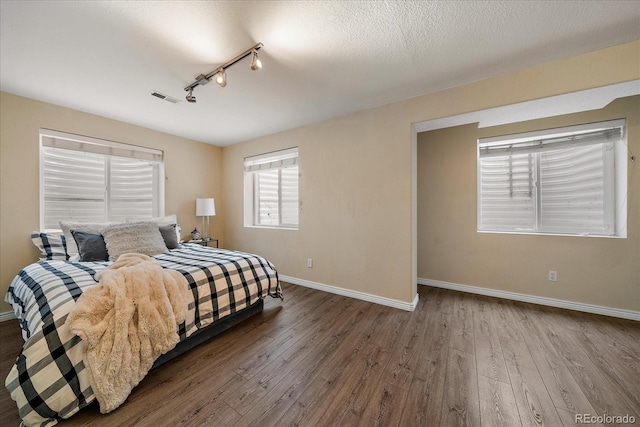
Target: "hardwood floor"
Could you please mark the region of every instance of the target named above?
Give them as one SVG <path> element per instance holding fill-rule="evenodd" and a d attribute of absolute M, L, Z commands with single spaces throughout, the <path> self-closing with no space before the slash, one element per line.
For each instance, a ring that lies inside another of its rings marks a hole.
<path fill-rule="evenodd" d="M 418 309 L 411 313 L 284 283 L 285 301 L 267 299 L 264 312 L 149 374 L 118 410 L 103 416 L 94 404 L 59 425 L 64 426 L 165 426 L 281 426 L 352 425 L 375 426 L 575 426 L 575 414 L 607 415 L 631 415 L 640 423 L 640 323 L 421 286 Z M 16 321 L 0 323 L 0 371 L 5 378 L 22 344 Z M 0 395 L 0 421 L 7 426 L 20 424 L 16 407 L 4 387 Z"/>

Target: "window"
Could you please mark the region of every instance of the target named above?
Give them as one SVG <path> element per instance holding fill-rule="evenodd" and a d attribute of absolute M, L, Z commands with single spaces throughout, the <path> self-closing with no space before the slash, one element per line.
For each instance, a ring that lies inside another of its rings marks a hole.
<path fill-rule="evenodd" d="M 626 140 L 624 119 L 529 133 L 482 139 L 478 140 L 478 231 L 610 236 L 626 237 Z"/>
<path fill-rule="evenodd" d="M 272 227 L 278 227 L 294 229 L 298 228 L 299 205 L 298 188 L 299 175 L 298 164 L 298 147 L 246 158 L 244 162 L 245 176 L 245 226 Z"/>
<path fill-rule="evenodd" d="M 72 220 L 92 222 L 124 221 L 130 219 L 143 219 L 162 215 L 164 210 L 164 172 L 161 151 L 54 131 L 41 129 L 40 133 L 41 149 L 41 229 L 59 229 L 59 220 Z"/>

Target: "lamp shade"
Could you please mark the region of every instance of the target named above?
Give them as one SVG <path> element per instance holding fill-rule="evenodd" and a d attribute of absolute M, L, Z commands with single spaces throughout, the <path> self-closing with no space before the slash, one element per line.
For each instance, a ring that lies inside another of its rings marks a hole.
<path fill-rule="evenodd" d="M 196 216 L 215 216 L 216 212 L 215 211 L 215 203 L 213 198 L 197 198 L 196 201 Z"/>

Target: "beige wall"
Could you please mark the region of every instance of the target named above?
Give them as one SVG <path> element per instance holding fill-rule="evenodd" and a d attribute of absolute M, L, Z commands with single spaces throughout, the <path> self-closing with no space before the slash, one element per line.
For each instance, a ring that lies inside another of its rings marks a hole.
<path fill-rule="evenodd" d="M 412 225 L 416 213 L 412 206 L 412 174 L 416 173 L 412 160 L 412 123 L 591 88 L 640 78 L 640 42 L 634 42 L 423 96 L 344 116 L 223 148 L 223 208 L 226 214 L 225 233 L 227 245 L 236 249 L 260 253 L 273 261 L 281 274 L 410 303 L 416 292 L 414 277 L 416 262 L 412 244 L 417 231 Z M 243 224 L 243 157 L 294 146 L 299 146 L 301 211 L 299 231 L 291 231 L 245 228 Z M 306 268 L 306 258 L 314 258 L 314 268 Z"/>
<path fill-rule="evenodd" d="M 476 146 L 479 138 L 622 118 L 627 118 L 629 151 L 640 154 L 640 95 L 620 99 L 600 110 L 489 128 L 479 129 L 472 124 L 418 134 L 418 276 L 422 278 L 618 308 L 640 311 L 640 198 L 640 176 L 637 162 L 628 161 L 628 237 L 624 239 L 554 236 L 517 235 L 477 232 L 477 169 Z M 549 282 L 546 275 L 550 269 L 558 272 L 558 282 Z"/>
<path fill-rule="evenodd" d="M 45 128 L 165 150 L 165 213 L 170 214 L 176 213 L 186 236 L 196 225 L 201 228 L 200 218 L 195 218 L 195 199 L 199 197 L 214 197 L 219 204 L 221 192 L 221 148 L 97 116 L 17 96 L 0 91 L 0 294 L 3 300 L 12 279 L 21 268 L 38 259 L 38 250 L 31 244 L 30 233 L 39 229 L 39 128 Z M 222 237 L 223 212 L 219 211 L 211 223 L 211 235 Z M 10 305 L 1 302 L 0 312 L 11 311 Z"/>
<path fill-rule="evenodd" d="M 406 162 L 410 157 L 410 144 L 400 143 L 410 139 L 410 126 L 391 126 L 381 129 L 375 125 L 385 117 L 369 112 L 331 121 L 330 125 L 322 124 L 305 127 L 247 143 L 223 148 L 224 206 L 226 210 L 226 236 L 228 244 L 232 247 L 265 255 L 275 264 L 281 274 L 403 301 L 411 301 L 410 284 L 411 231 L 405 224 L 412 218 L 406 204 L 410 199 L 410 174 Z M 294 146 L 298 146 L 301 202 L 300 225 L 298 231 L 249 228 L 243 227 L 243 159 L 247 156 Z M 306 267 L 308 257 L 313 259 L 313 268 Z M 389 221 L 398 221 L 397 227 L 391 225 Z M 396 140 L 397 144 L 387 143 Z"/>

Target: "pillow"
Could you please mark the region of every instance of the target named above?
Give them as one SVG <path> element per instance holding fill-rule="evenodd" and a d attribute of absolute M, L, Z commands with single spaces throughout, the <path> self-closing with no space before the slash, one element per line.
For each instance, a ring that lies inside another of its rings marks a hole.
<path fill-rule="evenodd" d="M 106 227 L 101 232 L 104 239 L 109 256 L 109 261 L 115 261 L 121 255 L 127 253 L 141 253 L 147 255 L 153 255 L 168 252 L 168 249 L 160 232 L 157 224 L 153 222 L 140 222 L 138 223 L 131 223 L 117 224 Z"/>
<path fill-rule="evenodd" d="M 168 225 L 162 225 L 158 226 L 160 232 L 168 249 L 173 249 L 180 248 L 179 241 L 176 229 L 178 228 L 177 224 L 170 224 Z"/>
<path fill-rule="evenodd" d="M 99 234 L 101 229 L 115 223 L 110 222 L 104 223 L 95 223 L 72 221 L 60 221 L 59 224 L 64 234 L 67 244 L 67 252 L 71 261 L 78 261 L 80 258 L 77 245 L 73 236 L 70 230 L 73 229 L 77 231 L 83 231 L 95 234 Z"/>
<path fill-rule="evenodd" d="M 84 262 L 107 261 L 109 258 L 105 242 L 102 236 L 103 235 L 90 233 L 78 230 L 72 229 L 71 232 L 79 249 L 80 261 Z"/>
<path fill-rule="evenodd" d="M 173 215 L 170 215 L 162 217 L 155 217 L 150 220 L 151 221 L 156 223 L 159 225 L 164 225 L 177 224 L 177 217 L 174 213 Z"/>
<path fill-rule="evenodd" d="M 158 226 L 169 225 L 175 224 L 176 226 L 175 230 L 178 242 L 182 241 L 181 240 L 181 228 L 177 221 L 177 216 L 174 214 L 161 217 L 155 217 L 148 219 L 134 219 L 130 218 L 125 221 L 129 223 L 132 222 L 148 221 L 155 222 Z"/>
<path fill-rule="evenodd" d="M 43 233 L 39 233 L 33 232 L 31 236 L 32 241 L 36 247 L 41 251 L 39 259 L 44 260 L 68 260 L 69 256 L 67 252 L 67 248 L 65 236 L 61 234 Z"/>

